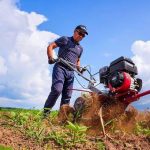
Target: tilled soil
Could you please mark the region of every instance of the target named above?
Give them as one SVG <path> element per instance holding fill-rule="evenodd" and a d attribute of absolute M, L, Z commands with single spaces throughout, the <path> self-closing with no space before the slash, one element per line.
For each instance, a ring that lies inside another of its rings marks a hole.
<path fill-rule="evenodd" d="M 18 131 L 13 129 L 2 127 L 0 125 L 0 145 L 6 146 L 7 147 L 11 147 L 15 150 L 52 150 L 58 150 L 62 149 L 61 146 L 57 145 L 55 142 L 51 141 L 44 143 L 40 145 L 37 142 L 30 138 L 28 138 L 24 135 Z M 90 149 L 97 150 L 96 143 L 94 142 L 89 142 L 91 143 L 83 144 L 75 144 L 77 145 L 73 148 L 70 149 L 77 149 L 86 150 Z"/>
<path fill-rule="evenodd" d="M 150 137 L 142 136 L 136 136 L 132 134 L 123 134 L 118 133 L 110 135 L 109 134 L 109 139 L 108 136 L 105 140 L 104 137 L 102 135 L 98 136 L 87 136 L 87 138 L 90 142 L 83 144 L 77 144 L 76 147 L 70 149 L 72 149 L 72 150 L 76 149 L 83 150 L 97 150 L 99 149 L 96 143 L 99 141 L 103 141 L 107 150 L 149 150 L 150 148 Z M 51 149 L 56 150 L 60 150 L 61 148 L 61 147 L 57 145 L 52 141 L 51 140 L 48 144 L 47 142 L 47 146 L 43 144 L 44 145 L 40 145 L 32 139 L 28 138 L 18 131 L 13 129 L 7 128 L 0 126 L 0 145 L 2 145 L 12 147 L 15 149 L 13 150 L 27 150 L 25 149 L 32 150 L 44 150 L 48 149 L 49 150 Z"/>
<path fill-rule="evenodd" d="M 38 150 L 42 150 L 41 146 L 37 145 L 39 144 L 37 143 L 33 140 L 28 138 L 21 133 L 17 130 L 9 128 L 7 128 L 0 126 L 0 144 L 5 146 L 12 147 L 16 150 L 23 149 Z"/>

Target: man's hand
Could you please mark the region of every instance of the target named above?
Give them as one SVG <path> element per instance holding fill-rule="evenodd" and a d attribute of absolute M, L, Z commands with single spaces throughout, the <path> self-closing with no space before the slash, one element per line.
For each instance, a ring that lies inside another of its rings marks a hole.
<path fill-rule="evenodd" d="M 49 64 L 53 64 L 58 61 L 56 60 L 58 59 L 50 58 L 49 58 L 48 61 Z"/>
<path fill-rule="evenodd" d="M 80 71 L 81 74 L 83 74 L 83 72 L 84 72 L 88 69 L 85 67 L 83 67 Z"/>

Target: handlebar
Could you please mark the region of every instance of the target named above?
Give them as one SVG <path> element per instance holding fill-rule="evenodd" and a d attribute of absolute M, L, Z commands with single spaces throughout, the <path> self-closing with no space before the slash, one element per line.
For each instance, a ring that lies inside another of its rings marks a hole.
<path fill-rule="evenodd" d="M 60 58 L 54 59 L 53 58 L 49 60 L 49 64 L 52 64 L 60 62 L 62 63 L 74 71 L 80 76 L 91 83 L 91 84 L 95 85 L 93 84 L 97 82 L 96 81 L 91 75 L 87 68 L 85 67 L 79 67 L 82 68 L 81 72 L 80 72 L 75 68 L 78 66 L 70 62 L 63 59 L 64 58 Z M 88 72 L 90 75 L 91 79 L 89 79 L 82 75 L 84 74 L 81 74 L 85 71 L 88 71 Z"/>

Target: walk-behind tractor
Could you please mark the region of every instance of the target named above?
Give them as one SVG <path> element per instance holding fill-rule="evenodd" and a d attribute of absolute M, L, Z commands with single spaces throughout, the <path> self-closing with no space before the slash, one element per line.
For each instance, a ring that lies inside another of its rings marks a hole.
<path fill-rule="evenodd" d="M 73 109 L 74 118 L 78 118 L 74 120 L 95 130 L 98 126 L 99 129 L 99 125 L 102 125 L 103 129 L 103 133 L 105 133 L 103 120 L 106 123 L 113 119 L 118 118 L 122 114 L 126 113 L 126 110 L 129 104 L 133 102 L 138 100 L 141 97 L 150 94 L 150 90 L 144 92 L 140 92 L 142 88 L 142 81 L 141 79 L 136 77 L 138 74 L 137 68 L 133 61 L 129 58 L 126 58 L 122 56 L 115 60 L 111 62 L 109 66 L 102 67 L 98 72 L 92 75 L 88 68 L 86 67 L 80 68 L 80 72 L 76 70 L 77 66 L 61 58 L 57 58 L 57 63 L 62 63 L 68 67 L 76 72 L 76 73 L 89 82 L 87 89 L 70 89 L 68 90 L 73 90 L 87 92 L 91 93 L 89 94 L 84 94 L 84 96 L 78 97 L 75 101 Z M 105 90 L 100 90 L 96 87 L 99 83 L 103 84 Z M 99 82 L 98 84 L 94 77 L 95 75 L 99 75 Z M 82 74 L 83 71 L 87 71 L 87 72 L 90 76 L 91 77 L 87 78 L 87 74 Z M 59 113 L 62 114 L 64 113 Z"/>
<path fill-rule="evenodd" d="M 110 98 L 117 100 L 122 101 L 127 104 L 129 104 L 134 101 L 138 100 L 141 97 L 150 94 L 150 90 L 140 93 L 139 93 L 142 87 L 142 80 L 138 78 L 136 78 L 136 76 L 138 73 L 137 68 L 133 61 L 129 58 L 123 57 L 123 56 L 111 62 L 109 66 L 102 67 L 98 72 L 100 80 L 100 83 L 102 83 L 106 89 L 107 90 L 102 91 L 96 88 L 95 85 L 97 83 L 95 79 L 94 80 L 94 75 L 92 75 L 88 69 L 84 67 L 83 69 L 81 66 L 81 69 L 86 70 L 90 75 L 90 79 L 89 79 L 82 74 L 76 69 L 75 65 L 61 58 L 58 58 L 57 62 L 63 63 L 65 65 L 73 70 L 79 75 L 86 80 L 89 81 L 88 89 L 89 89 L 93 92 L 97 93 L 98 94 L 104 95 Z M 76 90 L 81 91 L 83 90 L 73 89 L 69 89 L 72 90 Z"/>

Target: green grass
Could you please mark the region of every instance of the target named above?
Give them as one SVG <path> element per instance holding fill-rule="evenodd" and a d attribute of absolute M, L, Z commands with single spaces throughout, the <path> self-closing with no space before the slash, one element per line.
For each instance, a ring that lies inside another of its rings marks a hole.
<path fill-rule="evenodd" d="M 103 141 L 100 141 L 96 144 L 98 145 L 98 149 L 101 150 L 105 150 L 106 149 L 105 145 Z"/>
<path fill-rule="evenodd" d="M 0 113 L 1 111 L 4 112 L 9 112 L 7 111 L 12 112 L 17 112 L 19 111 L 26 112 L 36 113 L 42 110 L 33 109 L 35 108 L 31 109 L 28 109 L 18 108 L 4 107 L 0 107 Z"/>
<path fill-rule="evenodd" d="M 13 148 L 9 147 L 7 147 L 0 145 L 0 150 L 13 150 Z"/>
<path fill-rule="evenodd" d="M 145 127 L 145 123 L 141 122 L 140 122 L 136 124 L 136 127 L 134 133 L 135 131 L 135 134 L 139 135 L 143 135 L 150 136 L 150 128 L 149 127 Z"/>

